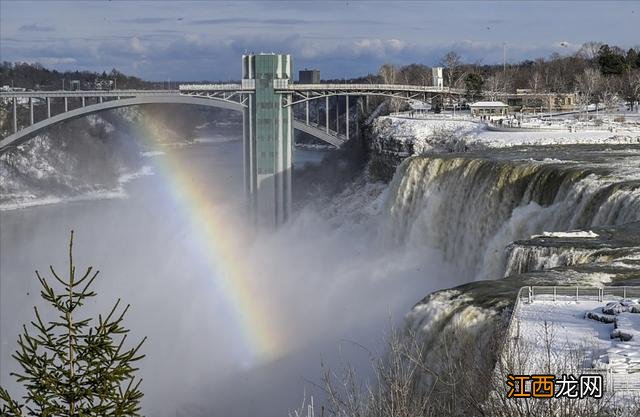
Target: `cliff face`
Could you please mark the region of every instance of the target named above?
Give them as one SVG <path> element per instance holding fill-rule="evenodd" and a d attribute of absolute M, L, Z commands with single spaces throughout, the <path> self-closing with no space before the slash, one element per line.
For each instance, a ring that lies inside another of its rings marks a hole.
<path fill-rule="evenodd" d="M 382 116 L 371 120 L 364 130 L 364 136 L 370 152 L 372 172 L 379 180 L 390 181 L 398 165 L 407 157 L 428 152 L 452 152 L 465 151 L 469 149 L 464 140 L 465 135 L 478 129 L 478 125 L 471 121 L 459 119 L 421 120 L 406 119 L 402 117 Z"/>
<path fill-rule="evenodd" d="M 192 106 L 148 105 L 111 110 L 60 123 L 38 134 L 21 145 L 0 155 L 0 209 L 10 209 L 28 205 L 48 203 L 90 195 L 110 195 L 122 192 L 121 182 L 144 169 L 144 152 L 163 146 L 190 142 L 196 134 L 197 128 L 218 116 L 209 110 Z M 225 114 L 223 118 L 235 121 L 232 114 Z"/>

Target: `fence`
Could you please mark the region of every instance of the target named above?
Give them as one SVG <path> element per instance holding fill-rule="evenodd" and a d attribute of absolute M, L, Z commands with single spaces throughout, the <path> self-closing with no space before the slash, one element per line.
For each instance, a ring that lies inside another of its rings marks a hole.
<path fill-rule="evenodd" d="M 519 329 L 513 328 L 519 324 L 516 319 L 518 312 L 522 307 L 523 303 L 529 304 L 538 301 L 597 301 L 602 302 L 617 301 L 629 298 L 640 298 L 640 286 L 610 286 L 601 288 L 580 286 L 526 286 L 519 289 L 507 330 L 507 338 L 519 338 Z M 617 393 L 640 393 L 640 379 L 633 375 L 621 373 L 615 373 L 610 369 L 594 369 L 589 372 L 602 374 L 606 382 L 606 388 Z"/>
<path fill-rule="evenodd" d="M 599 288 L 595 287 L 575 286 L 530 286 L 528 287 L 523 287 L 519 290 L 516 305 L 521 298 L 530 303 L 536 300 L 551 301 L 578 301 L 582 300 L 589 301 L 614 301 L 626 298 L 640 298 L 640 286 L 611 286 Z"/>

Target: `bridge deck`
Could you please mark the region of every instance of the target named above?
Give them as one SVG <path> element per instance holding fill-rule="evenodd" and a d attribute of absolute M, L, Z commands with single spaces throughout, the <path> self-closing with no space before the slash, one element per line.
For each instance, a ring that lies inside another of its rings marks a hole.
<path fill-rule="evenodd" d="M 155 96 L 178 95 L 180 94 L 179 90 L 57 90 L 53 91 L 26 91 L 22 92 L 16 91 L 0 92 L 0 98 L 36 98 L 59 97 L 121 97 L 144 96 Z"/>
<path fill-rule="evenodd" d="M 344 94 L 352 93 L 356 94 L 362 92 L 389 92 L 387 91 L 401 92 L 445 93 L 461 94 L 464 90 L 456 89 L 451 89 L 447 87 L 422 86 L 418 85 L 386 84 L 351 84 L 344 83 L 340 84 L 290 84 L 285 88 L 276 88 L 276 91 L 284 93 L 297 92 L 327 92 L 338 91 Z"/>

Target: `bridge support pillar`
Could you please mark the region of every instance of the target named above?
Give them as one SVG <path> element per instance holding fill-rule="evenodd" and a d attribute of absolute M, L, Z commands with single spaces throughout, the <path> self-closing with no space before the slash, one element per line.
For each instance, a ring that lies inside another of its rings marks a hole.
<path fill-rule="evenodd" d="M 68 97 L 64 97 L 64 111 L 67 112 L 68 110 Z"/>
<path fill-rule="evenodd" d="M 329 134 L 329 98 L 327 95 L 325 102 L 325 119 L 326 117 L 325 124 L 325 129 L 327 134 Z"/>
<path fill-rule="evenodd" d="M 85 98 L 83 95 L 82 100 L 82 107 L 85 107 L 86 103 L 85 102 Z"/>
<path fill-rule="evenodd" d="M 14 133 L 17 133 L 18 129 L 17 120 L 17 99 L 15 96 L 13 99 L 13 127 Z"/>
<path fill-rule="evenodd" d="M 335 100 L 336 106 L 336 135 L 340 134 L 339 133 L 339 96 L 336 96 Z"/>
<path fill-rule="evenodd" d="M 34 98 L 29 98 L 30 116 L 30 125 L 33 125 L 34 123 Z"/>
<path fill-rule="evenodd" d="M 309 101 L 307 101 L 305 102 L 306 108 L 306 124 L 309 125 Z"/>
<path fill-rule="evenodd" d="M 347 95 L 345 96 L 346 100 L 346 114 L 345 118 L 346 126 L 346 139 L 349 140 L 349 95 Z"/>
<path fill-rule="evenodd" d="M 47 102 L 47 118 L 50 118 L 51 116 L 51 101 L 50 97 L 48 97 L 46 98 Z"/>
<path fill-rule="evenodd" d="M 293 116 L 291 106 L 283 107 L 292 101 L 291 94 L 276 93 L 275 89 L 276 85 L 280 88 L 287 85 L 292 75 L 292 64 L 290 55 L 269 54 L 243 55 L 243 83 L 255 83 L 255 92 L 249 95 L 248 106 L 244 113 L 244 155 L 245 177 L 250 215 L 259 227 L 272 228 L 284 223 L 289 217 L 291 209 L 291 179 L 293 164 Z"/>

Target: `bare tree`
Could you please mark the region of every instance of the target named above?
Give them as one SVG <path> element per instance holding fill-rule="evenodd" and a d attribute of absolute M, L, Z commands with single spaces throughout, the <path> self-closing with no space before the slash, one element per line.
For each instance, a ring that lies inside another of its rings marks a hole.
<path fill-rule="evenodd" d="M 588 105 L 592 103 L 597 97 L 597 93 L 602 83 L 602 76 L 599 71 L 591 68 L 586 68 L 583 72 L 576 77 L 576 84 L 579 91 L 578 99 L 581 106 L 586 111 L 588 111 Z"/>
<path fill-rule="evenodd" d="M 543 79 L 542 75 L 540 71 L 536 70 L 537 71 L 534 71 L 529 82 L 529 86 L 534 92 L 538 92 L 540 89 L 542 85 Z"/>
<path fill-rule="evenodd" d="M 326 415 L 341 417 L 438 417 L 481 416 L 504 417 L 600 417 L 637 416 L 640 409 L 640 398 L 629 398 L 624 404 L 612 403 L 613 392 L 605 392 L 601 399 L 545 398 L 506 398 L 508 374 L 527 375 L 543 372 L 554 375 L 589 373 L 583 368 L 585 355 L 595 349 L 586 342 L 581 346 L 563 345 L 553 324 L 543 322 L 534 337 L 540 342 L 534 347 L 522 338 L 508 332 L 503 320 L 496 318 L 498 322 L 486 344 L 479 345 L 475 330 L 458 325 L 445 326 L 437 340 L 425 340 L 413 331 L 399 332 L 393 329 L 386 344 L 386 353 L 378 355 L 368 351 L 373 369 L 373 382 L 367 382 L 358 376 L 355 369 L 348 364 L 338 373 L 323 367 L 322 387 L 327 397 Z M 429 351 L 438 348 L 438 360 L 428 364 Z"/>
<path fill-rule="evenodd" d="M 615 77 L 607 76 L 602 76 L 600 81 L 600 85 L 597 90 L 598 100 L 604 104 L 605 109 L 612 109 L 616 104 L 616 100 L 618 97 L 617 92 L 620 91 L 620 79 Z"/>
<path fill-rule="evenodd" d="M 380 67 L 379 71 L 379 75 L 382 79 L 385 84 L 394 84 L 399 81 L 400 75 L 398 68 L 394 65 L 389 63 L 385 63 Z M 406 103 L 400 99 L 392 98 L 389 101 L 391 111 L 399 111 Z"/>
<path fill-rule="evenodd" d="M 461 58 L 455 51 L 449 51 L 442 59 L 441 64 L 446 70 L 448 86 L 451 88 L 453 87 L 457 78 L 457 71 L 461 64 L 462 63 Z"/>
<path fill-rule="evenodd" d="M 582 58 L 590 61 L 595 59 L 598 55 L 601 47 L 604 46 L 602 42 L 589 41 L 582 44 L 580 48 L 577 53 L 578 56 Z"/>
<path fill-rule="evenodd" d="M 382 78 L 384 84 L 392 84 L 396 83 L 398 76 L 398 70 L 395 65 L 388 63 L 384 63 L 380 68 L 378 72 L 379 76 Z"/>
<path fill-rule="evenodd" d="M 621 89 L 624 95 L 625 100 L 629 103 L 629 109 L 632 110 L 638 106 L 638 102 L 640 99 L 640 69 L 633 70 L 629 69 L 624 75 L 622 81 L 622 87 Z"/>

